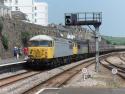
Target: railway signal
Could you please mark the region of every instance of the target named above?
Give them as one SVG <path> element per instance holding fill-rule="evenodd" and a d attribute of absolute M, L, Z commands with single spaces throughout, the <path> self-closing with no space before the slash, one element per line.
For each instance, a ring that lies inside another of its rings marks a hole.
<path fill-rule="evenodd" d="M 89 25 L 87 26 L 91 25 L 95 27 L 95 32 L 94 30 L 95 34 L 95 39 L 96 43 L 95 41 L 96 47 L 96 64 L 95 68 L 96 72 L 99 72 L 99 63 L 100 65 L 99 60 L 99 28 L 102 22 L 102 13 L 100 12 L 86 12 L 82 13 L 65 13 L 65 25 L 70 26 L 76 26 L 85 25 Z"/>
<path fill-rule="evenodd" d="M 69 16 L 65 16 L 65 23 L 66 25 L 70 25 L 72 23 L 70 14 Z"/>
<path fill-rule="evenodd" d="M 69 25 L 68 26 L 77 24 L 77 14 L 67 14 L 69 15 L 65 15 L 65 25 Z"/>

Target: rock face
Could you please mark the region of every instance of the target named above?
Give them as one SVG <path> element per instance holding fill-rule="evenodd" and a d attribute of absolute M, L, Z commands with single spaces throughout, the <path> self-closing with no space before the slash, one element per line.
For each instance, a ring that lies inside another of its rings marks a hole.
<path fill-rule="evenodd" d="M 9 46 L 8 50 L 5 50 L 2 44 L 2 42 L 0 38 L 0 56 L 3 58 L 8 58 L 13 56 L 13 50 L 14 46 L 17 46 L 23 48 L 23 44 L 22 39 L 23 35 L 22 37 L 22 33 L 28 33 L 28 35 L 24 37 L 28 37 L 29 38 L 35 35 L 41 34 L 45 34 L 53 36 L 60 37 L 62 34 L 66 39 L 68 34 L 73 35 L 76 37 L 74 38 L 81 39 L 85 39 L 87 36 L 87 40 L 89 38 L 91 38 L 92 34 L 85 29 L 76 27 L 75 28 L 73 27 L 65 27 L 61 26 L 61 28 L 57 26 L 51 26 L 45 27 L 38 25 L 37 25 L 30 23 L 18 20 L 10 19 L 1 18 L 0 22 L 3 24 L 2 33 L 2 35 L 6 36 L 8 41 L 8 48 Z M 1 35 L 0 37 L 1 38 Z"/>

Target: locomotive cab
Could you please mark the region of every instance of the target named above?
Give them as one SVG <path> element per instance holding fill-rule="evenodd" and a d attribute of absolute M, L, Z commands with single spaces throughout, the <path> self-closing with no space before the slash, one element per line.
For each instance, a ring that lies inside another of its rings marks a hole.
<path fill-rule="evenodd" d="M 29 52 L 29 57 L 32 59 L 49 59 L 53 58 L 53 51 L 54 53 L 53 49 L 54 50 L 53 46 L 54 48 L 54 43 L 53 39 L 50 39 L 52 38 L 44 35 L 38 35 L 38 36 L 31 38 L 29 42 L 29 48 L 28 46 Z"/>

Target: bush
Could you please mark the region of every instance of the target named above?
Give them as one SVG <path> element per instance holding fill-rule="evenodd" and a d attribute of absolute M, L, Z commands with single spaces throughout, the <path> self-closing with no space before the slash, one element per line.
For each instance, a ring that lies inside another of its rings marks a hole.
<path fill-rule="evenodd" d="M 107 44 L 111 44 L 111 41 L 107 40 L 106 39 Z"/>
<path fill-rule="evenodd" d="M 28 41 L 30 37 L 30 33 L 28 32 L 21 32 L 21 39 L 24 46 L 27 46 L 28 45 Z"/>
<path fill-rule="evenodd" d="M 4 49 L 8 50 L 8 40 L 6 36 L 4 35 L 2 35 L 1 39 Z"/>

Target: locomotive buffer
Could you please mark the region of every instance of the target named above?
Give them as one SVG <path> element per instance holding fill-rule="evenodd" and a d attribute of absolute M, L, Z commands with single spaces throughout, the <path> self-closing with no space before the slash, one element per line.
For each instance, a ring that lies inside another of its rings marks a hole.
<path fill-rule="evenodd" d="M 96 64 L 95 68 L 96 72 L 99 72 L 99 63 L 100 65 L 99 60 L 99 28 L 102 23 L 102 12 L 86 12 L 82 13 L 65 13 L 65 25 L 68 26 L 75 26 L 86 25 L 90 26 L 88 25 L 94 26 L 95 30 L 93 30 L 95 33 L 95 38 L 96 44 L 95 42 L 96 46 Z"/>

